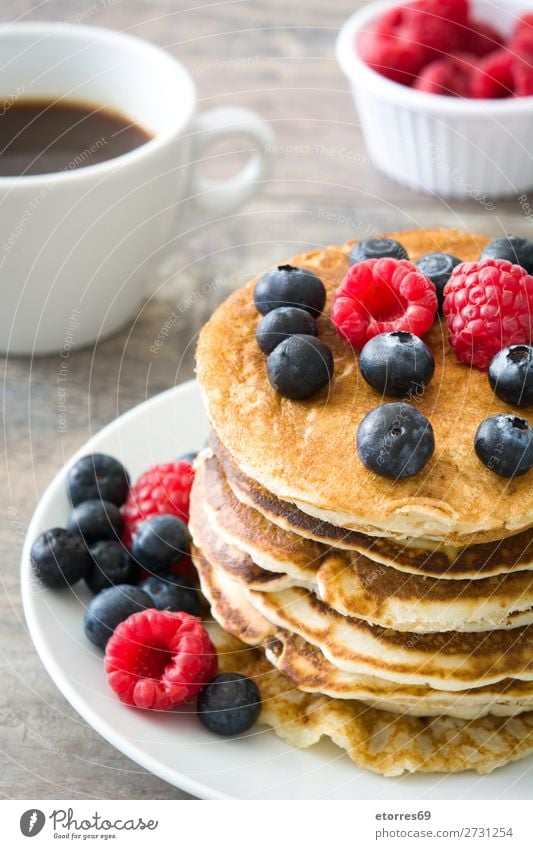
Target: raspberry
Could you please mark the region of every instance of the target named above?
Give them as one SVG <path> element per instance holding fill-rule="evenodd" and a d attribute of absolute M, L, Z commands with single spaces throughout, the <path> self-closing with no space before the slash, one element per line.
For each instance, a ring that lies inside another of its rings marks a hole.
<path fill-rule="evenodd" d="M 524 60 L 512 54 L 509 50 L 502 48 L 491 53 L 482 60 L 472 76 L 472 95 L 477 98 L 505 98 L 513 95 L 520 96 L 525 96 L 533 94 L 533 68 Z"/>
<path fill-rule="evenodd" d="M 144 472 L 130 490 L 126 502 L 122 508 L 124 522 L 123 541 L 127 547 L 131 547 L 132 538 L 140 521 L 157 514 L 169 514 L 177 516 L 187 523 L 189 518 L 189 498 L 194 476 L 194 472 L 190 463 L 184 460 L 176 462 L 157 465 Z"/>
<path fill-rule="evenodd" d="M 449 333 L 450 342 L 459 360 L 481 370 L 486 370 L 493 356 L 503 348 L 515 344 L 530 344 L 532 336 L 533 316 L 533 278 L 522 267 L 501 259 L 488 259 L 470 263 L 464 263 L 456 267 L 444 289 L 444 302 L 443 309 Z"/>
<path fill-rule="evenodd" d="M 159 710 L 167 710 L 192 698 L 215 676 L 218 666 L 216 651 L 199 619 L 184 612 L 161 611 L 150 609 L 134 614 L 117 626 L 106 647 L 105 666 L 108 682 L 121 701 L 128 705 Z"/>
<path fill-rule="evenodd" d="M 434 284 L 409 261 L 384 258 L 363 261 L 351 267 L 335 293 L 331 316 L 337 330 L 356 350 L 360 350 L 369 339 L 383 332 L 407 331 L 421 337 L 432 325 L 437 309 L 437 296 Z"/>
<path fill-rule="evenodd" d="M 464 54 L 442 59 L 435 60 L 424 67 L 414 84 L 415 89 L 435 94 L 469 98 L 472 73 L 474 69 L 475 57 Z"/>
<path fill-rule="evenodd" d="M 447 55 L 462 47 L 466 37 L 465 25 L 468 19 L 468 0 L 417 0 L 419 1 L 405 6 L 405 19 L 404 34 L 417 45 Z"/>
<path fill-rule="evenodd" d="M 529 59 L 533 58 L 533 14 L 526 14 L 519 19 L 515 25 L 515 29 L 508 45 L 510 51 L 524 58 Z"/>
<path fill-rule="evenodd" d="M 469 4 L 468 0 L 417 0 L 414 2 L 404 6 L 407 24 L 412 17 L 423 13 L 427 16 L 433 16 L 442 20 L 446 20 L 463 25 L 467 24 L 469 16 Z"/>
<path fill-rule="evenodd" d="M 410 86 L 428 59 L 428 53 L 425 48 L 402 36 L 400 32 L 388 34 L 366 31 L 361 36 L 358 43 L 359 53 L 364 62 L 380 74 L 396 82 Z"/>
<path fill-rule="evenodd" d="M 484 56 L 494 51 L 503 44 L 503 37 L 498 31 L 488 24 L 480 21 L 470 21 L 464 45 L 464 49 L 470 53 L 479 56 Z"/>

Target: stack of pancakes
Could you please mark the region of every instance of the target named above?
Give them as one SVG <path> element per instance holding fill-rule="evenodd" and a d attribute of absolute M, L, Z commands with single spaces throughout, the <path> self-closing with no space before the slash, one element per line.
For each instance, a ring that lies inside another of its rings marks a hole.
<path fill-rule="evenodd" d="M 358 424 L 367 412 L 385 401 L 361 379 L 355 353 L 337 334 L 329 318 L 332 295 L 348 268 L 349 244 L 295 257 L 290 264 L 313 270 L 323 280 L 328 296 L 318 333 L 334 354 L 335 370 L 331 385 L 309 400 L 296 402 L 278 396 L 267 381 L 265 358 L 254 339 L 259 316 L 253 302 L 253 281 L 226 300 L 203 330 L 198 345 L 198 376 L 212 428 L 210 447 L 199 460 L 190 504 L 195 561 L 214 618 L 226 633 L 242 642 L 232 644 L 222 665 L 254 675 L 264 697 L 263 720 L 296 745 L 309 745 L 325 734 L 346 748 L 355 762 L 387 775 L 416 770 L 454 771 L 471 768 L 484 772 L 533 751 L 533 491 L 531 475 L 506 481 L 481 465 L 472 447 L 478 423 L 497 412 L 515 412 L 493 396 L 486 375 L 458 363 L 438 321 L 426 339 L 437 361 L 434 379 L 424 394 L 412 400 L 433 423 L 436 453 L 419 475 L 397 483 L 374 475 L 361 465 L 354 440 Z M 466 260 L 477 259 L 487 239 L 453 231 L 410 231 L 391 235 L 404 245 L 413 261 L 429 251 L 445 251 Z"/>

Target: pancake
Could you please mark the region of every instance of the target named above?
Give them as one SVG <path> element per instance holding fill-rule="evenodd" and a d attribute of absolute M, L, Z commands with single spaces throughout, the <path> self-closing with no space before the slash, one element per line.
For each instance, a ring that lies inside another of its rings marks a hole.
<path fill-rule="evenodd" d="M 529 625 L 533 620 L 533 573 L 519 572 L 476 581 L 447 581 L 406 574 L 379 564 L 356 552 L 340 551 L 306 540 L 269 523 L 260 513 L 240 503 L 227 485 L 216 458 L 208 457 L 198 464 L 191 500 L 191 516 L 197 544 L 213 562 L 252 589 L 267 589 L 275 584 L 273 573 L 279 573 L 293 579 L 285 584 L 313 589 L 321 600 L 341 614 L 361 618 L 370 623 L 397 630 L 424 633 L 440 631 L 483 631 Z M 232 557 L 224 556 L 221 549 L 231 545 Z"/>
<path fill-rule="evenodd" d="M 498 682 L 507 678 L 529 681 L 533 680 L 533 626 L 506 631 L 501 630 L 484 633 L 445 633 L 425 634 L 403 633 L 370 625 L 363 620 L 342 616 L 317 599 L 312 592 L 296 587 L 276 592 L 259 592 L 255 590 L 246 590 L 247 597 L 255 608 L 267 619 L 278 627 L 298 635 L 319 648 L 330 662 L 344 671 L 373 675 L 409 685 L 425 685 L 444 690 L 462 690 Z"/>
<path fill-rule="evenodd" d="M 211 440 L 216 456 L 222 467 L 228 484 L 239 501 L 259 512 L 269 521 L 284 530 L 295 533 L 303 538 L 344 549 L 356 551 L 379 563 L 409 573 L 453 580 L 469 579 L 474 580 L 516 571 L 533 571 L 533 529 L 500 540 L 472 545 L 459 549 L 449 545 L 420 540 L 410 540 L 405 543 L 344 530 L 324 522 L 311 518 L 294 506 L 277 498 L 254 481 L 242 474 L 216 436 L 212 435 Z"/>
<path fill-rule="evenodd" d="M 203 489 L 199 486 L 201 475 L 199 481 L 194 484 L 191 494 L 191 512 L 189 528 L 193 540 L 198 549 L 205 550 L 211 562 L 227 573 L 229 577 L 249 588 L 264 590 L 269 589 L 285 589 L 294 585 L 294 581 L 287 574 L 269 572 L 256 565 L 251 558 L 230 544 L 226 544 L 216 532 L 209 525 L 206 513 Z"/>
<path fill-rule="evenodd" d="M 224 630 L 252 646 L 262 646 L 270 662 L 291 680 L 295 686 L 307 692 L 324 694 L 335 698 L 358 699 L 371 706 L 394 712 L 422 716 L 449 715 L 465 719 L 473 719 L 492 713 L 496 715 L 517 715 L 533 707 L 533 684 L 508 679 L 498 684 L 461 692 L 444 692 L 425 687 L 402 686 L 374 676 L 349 673 L 332 665 L 317 648 L 299 637 L 281 629 L 276 629 L 250 605 L 242 589 L 221 570 L 209 563 L 204 554 L 195 549 L 195 561 L 198 565 L 203 592 L 210 602 L 213 617 Z"/>
<path fill-rule="evenodd" d="M 533 490 L 530 473 L 508 481 L 496 475 L 481 464 L 473 449 L 474 436 L 481 421 L 495 413 L 515 412 L 493 395 L 485 374 L 460 364 L 448 343 L 444 329 L 437 322 L 425 338 L 436 360 L 435 376 L 423 395 L 417 398 L 417 407 L 429 418 L 435 433 L 436 451 L 424 469 L 415 477 L 394 482 L 369 472 L 360 462 L 355 445 L 356 428 L 367 412 L 383 401 L 361 378 L 353 350 L 336 332 L 329 318 L 333 294 L 348 269 L 348 245 L 307 252 L 290 260 L 290 264 L 313 270 L 322 278 L 328 295 L 324 314 L 318 320 L 320 338 L 331 348 L 336 368 L 331 385 L 307 401 L 292 401 L 277 394 L 266 379 L 265 358 L 255 341 L 255 329 L 261 317 L 253 303 L 254 280 L 231 295 L 215 312 L 200 334 L 197 352 L 197 373 L 212 426 L 242 472 L 281 499 L 293 503 L 304 513 L 337 526 L 369 535 L 405 539 L 421 537 L 459 546 L 505 538 L 533 527 Z M 412 260 L 429 251 L 443 250 L 466 260 L 476 260 L 489 239 L 452 230 L 412 231 L 389 234 L 404 244 Z"/>
<path fill-rule="evenodd" d="M 511 719 L 491 716 L 471 721 L 442 717 L 431 719 L 397 715 L 368 707 L 360 702 L 326 698 L 296 690 L 289 679 L 275 671 L 261 652 L 245 646 L 216 627 L 212 627 L 209 632 L 219 654 L 221 671 L 237 672 L 255 679 L 261 693 L 262 707 L 259 722 L 269 726 L 290 745 L 299 748 L 307 748 L 327 737 L 344 750 L 357 766 L 390 777 L 416 772 L 429 773 L 448 773 L 473 770 L 480 774 L 486 774 L 505 764 L 525 757 L 533 751 L 533 711 Z"/>

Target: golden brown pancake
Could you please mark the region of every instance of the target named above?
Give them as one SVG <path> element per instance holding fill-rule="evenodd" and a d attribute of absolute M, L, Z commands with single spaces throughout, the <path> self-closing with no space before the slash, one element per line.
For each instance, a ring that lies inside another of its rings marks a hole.
<path fill-rule="evenodd" d="M 506 678 L 533 680 L 533 626 L 474 633 L 445 632 L 441 633 L 425 633 L 403 632 L 372 625 L 360 618 L 343 616 L 319 600 L 313 592 L 298 586 L 290 586 L 277 590 L 261 586 L 261 590 L 245 589 L 246 596 L 254 608 L 276 628 L 295 633 L 319 648 L 332 664 L 348 672 L 381 677 L 395 682 L 413 685 L 428 685 L 436 689 L 461 690 L 498 682 Z M 234 547 L 229 547 L 213 532 L 195 500 L 194 485 L 190 527 L 197 550 L 196 559 L 203 557 L 220 571 L 246 585 L 244 575 L 249 557 Z M 288 576 L 277 575 L 278 580 Z M 197 565 L 202 576 L 201 564 Z"/>
<path fill-rule="evenodd" d="M 228 487 L 215 456 L 200 461 L 197 469 L 191 500 L 191 520 L 198 546 L 229 575 L 251 589 L 285 588 L 291 586 L 301 586 L 313 590 L 319 598 L 339 613 L 364 619 L 371 624 L 418 633 L 441 631 L 485 631 L 498 628 L 519 627 L 533 623 L 533 572 L 516 572 L 476 581 L 448 581 L 404 573 L 377 563 L 357 552 L 334 549 L 299 537 L 268 522 L 261 514 L 239 502 Z M 277 584 L 273 573 L 278 573 L 280 580 Z"/>
<path fill-rule="evenodd" d="M 331 384 L 311 399 L 296 402 L 279 396 L 269 384 L 266 374 L 265 357 L 256 344 L 255 332 L 260 316 L 253 303 L 254 281 L 234 293 L 218 308 L 200 335 L 197 353 L 197 373 L 212 426 L 241 471 L 281 499 L 295 504 L 301 511 L 329 523 L 370 535 L 404 539 L 418 537 L 460 545 L 502 539 L 533 526 L 533 491 L 531 473 L 511 480 L 500 478 L 480 463 L 472 447 L 479 422 L 498 412 L 515 412 L 494 396 L 484 373 L 459 364 L 438 321 L 425 338 L 434 353 L 436 364 L 434 379 L 416 405 L 429 418 L 435 433 L 436 451 L 419 475 L 395 483 L 369 472 L 361 463 L 355 445 L 356 430 L 363 417 L 383 400 L 361 377 L 353 350 L 336 332 L 329 318 L 333 294 L 348 269 L 349 245 L 308 252 L 290 260 L 291 264 L 312 270 L 322 278 L 328 295 L 325 311 L 318 321 L 320 338 L 332 349 L 336 369 Z M 488 238 L 452 230 L 428 231 L 415 230 L 389 234 L 403 243 L 412 260 L 431 250 L 443 250 L 466 260 L 476 260 Z"/>
<path fill-rule="evenodd" d="M 198 566 L 203 592 L 209 600 L 214 618 L 225 631 L 253 646 L 262 646 L 270 662 L 293 682 L 295 686 L 307 692 L 319 693 L 336 698 L 358 699 L 372 706 L 385 710 L 419 716 L 448 715 L 470 720 L 491 713 L 498 715 L 517 715 L 533 707 L 533 683 L 508 679 L 496 684 L 459 692 L 438 691 L 428 687 L 399 685 L 375 676 L 350 673 L 339 669 L 329 662 L 319 649 L 297 636 L 281 629 L 276 629 L 251 606 L 244 593 L 226 574 L 208 561 L 204 554 L 195 549 L 194 556 Z"/>
<path fill-rule="evenodd" d="M 533 627 L 475 633 L 450 632 L 429 634 L 416 634 L 368 625 L 364 620 L 342 616 L 317 599 L 313 593 L 298 587 L 293 587 L 281 591 L 271 592 L 246 591 L 247 597 L 258 611 L 276 626 L 297 634 L 320 649 L 330 662 L 346 671 L 379 676 L 400 683 L 415 685 L 428 685 L 436 689 L 461 690 L 493 683 L 509 678 L 533 681 Z"/>
<path fill-rule="evenodd" d="M 211 442 L 228 484 L 239 501 L 262 514 L 269 522 L 306 539 L 343 549 L 356 551 L 377 562 L 405 572 L 453 580 L 469 579 L 474 580 L 515 571 L 533 571 L 533 529 L 499 540 L 457 548 L 443 544 L 410 540 L 403 543 L 386 538 L 373 537 L 352 531 L 347 531 L 311 517 L 289 503 L 281 500 L 240 472 L 227 451 L 213 433 Z"/>
<path fill-rule="evenodd" d="M 533 751 L 533 711 L 511 718 L 489 716 L 471 721 L 445 717 L 431 719 L 392 714 L 386 711 L 372 709 L 360 702 L 334 699 L 298 691 L 289 679 L 275 671 L 260 651 L 248 648 L 216 627 L 211 627 L 210 633 L 218 653 L 222 671 L 238 672 L 254 679 L 260 690 L 262 701 L 260 723 L 271 726 L 277 735 L 294 747 L 306 748 L 319 742 L 321 738 L 328 737 L 346 752 L 356 765 L 385 776 L 399 776 L 405 773 L 449 773 L 470 770 L 485 774 L 512 761 L 524 758 Z"/>

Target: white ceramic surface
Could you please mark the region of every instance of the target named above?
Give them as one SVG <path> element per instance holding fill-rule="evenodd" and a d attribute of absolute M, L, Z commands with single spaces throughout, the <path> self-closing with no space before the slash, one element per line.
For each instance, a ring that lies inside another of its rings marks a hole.
<path fill-rule="evenodd" d="M 482 204 L 495 197 L 519 195 L 533 188 L 533 148 L 531 128 L 533 121 L 533 97 L 486 100 L 464 99 L 428 94 L 394 82 L 375 72 L 360 59 L 356 49 L 357 37 L 381 11 L 399 5 L 400 0 L 384 0 L 366 4 L 346 21 L 339 34 L 337 42 L 337 58 L 349 81 L 371 159 L 388 176 L 413 189 L 433 193 L 437 196 L 473 200 Z M 516 16 L 533 9 L 533 0 L 472 0 L 475 17 L 494 25 L 505 34 L 510 34 Z"/>
<path fill-rule="evenodd" d="M 156 714 L 125 708 L 106 686 L 100 653 L 85 639 L 82 626 L 83 609 L 89 597 L 82 583 L 67 591 L 45 590 L 32 579 L 28 555 L 34 538 L 44 529 L 65 523 L 69 510 L 65 487 L 66 466 L 59 472 L 42 497 L 29 528 L 23 554 L 21 577 L 23 601 L 28 627 L 42 661 L 61 692 L 88 723 L 128 757 L 165 780 L 203 798 L 318 799 L 530 799 L 533 759 L 515 763 L 484 777 L 469 772 L 456 775 L 417 775 L 388 780 L 357 768 L 335 745 L 325 742 L 302 752 L 286 745 L 271 731 L 258 725 L 246 738 L 221 740 L 203 729 L 188 709 L 184 714 Z M 199 391 L 192 381 L 155 397 L 128 412 L 92 438 L 75 456 L 96 450 L 111 453 L 123 461 L 134 477 L 153 463 L 168 460 L 185 451 L 196 450 L 204 444 L 208 429 Z M 95 789 L 98 785 L 98 769 L 95 765 Z"/>
<path fill-rule="evenodd" d="M 132 316 L 154 282 L 156 269 L 165 257 L 169 240 L 181 236 L 170 247 L 175 251 L 208 214 L 219 216 L 234 210 L 253 195 L 266 175 L 265 145 L 274 138 L 268 125 L 252 111 L 234 107 L 215 108 L 197 115 L 196 94 L 191 76 L 172 55 L 138 38 L 100 28 L 57 23 L 18 23 L 0 26 L 0 110 L 10 109 L 19 98 L 38 99 L 64 98 L 117 109 L 149 131 L 154 139 L 130 152 L 101 163 L 50 174 L 0 178 L 0 272 L 2 283 L 2 309 L 0 313 L 0 349 L 13 354 L 56 353 L 85 345 L 116 330 Z M 255 153 L 239 173 L 227 181 L 217 182 L 203 178 L 201 161 L 208 144 L 233 135 L 243 136 Z"/>

